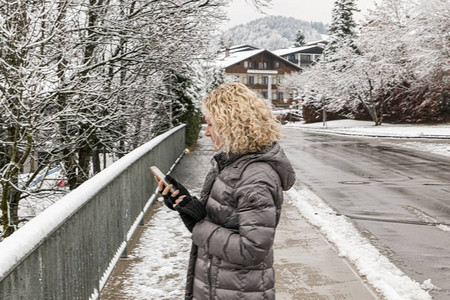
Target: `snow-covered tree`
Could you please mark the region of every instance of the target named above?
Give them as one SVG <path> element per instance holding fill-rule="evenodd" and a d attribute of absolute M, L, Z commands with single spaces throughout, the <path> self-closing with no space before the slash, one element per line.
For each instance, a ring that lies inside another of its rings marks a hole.
<path fill-rule="evenodd" d="M 402 0 L 382 0 L 370 14 L 353 41 L 335 43 L 338 47 L 326 52 L 326 59 L 288 81 L 301 93 L 308 93 L 308 100 L 305 105 L 322 110 L 322 99 L 326 99 L 327 109 L 338 115 L 350 117 L 360 115 L 362 106 L 377 126 L 386 118 L 400 118 L 411 122 L 428 120 L 433 121 L 445 119 L 447 98 L 450 93 L 450 86 L 448 82 L 449 51 L 450 37 L 449 33 L 450 23 L 449 15 L 450 5 L 446 0 L 419 1 L 413 2 Z M 334 37 L 335 42 L 340 40 Z"/>
<path fill-rule="evenodd" d="M 305 36 L 301 30 L 299 30 L 296 35 L 294 46 L 295 47 L 300 47 L 304 45 L 305 45 L 306 42 L 305 37 Z"/>
<path fill-rule="evenodd" d="M 191 1 L 187 0 L 166 1 L 120 0 L 12 1 L 0 0 L 0 169 L 2 224 L 4 237 L 9 235 L 21 224 L 17 213 L 20 200 L 38 191 L 28 189 L 29 183 L 33 181 L 43 169 L 62 163 L 69 188 L 73 189 L 89 177 L 92 170 L 97 173 L 100 169 L 100 153 L 106 153 L 121 156 L 154 136 L 163 124 L 156 121 L 161 111 L 155 108 L 160 90 L 168 70 L 172 70 L 190 79 L 184 70 L 195 62 L 206 60 L 212 55 L 208 52 L 210 39 L 223 16 L 221 9 L 227 2 L 216 0 Z M 30 172 L 25 178 L 22 169 L 26 166 Z"/>
<path fill-rule="evenodd" d="M 354 19 L 353 13 L 358 11 L 356 4 L 356 0 L 335 0 L 332 11 L 332 21 L 330 27 L 329 26 L 330 41 L 325 52 L 326 54 L 326 59 L 329 54 L 334 52 L 343 45 L 350 45 L 351 47 L 356 49 L 354 45 L 354 41 L 356 37 L 356 23 Z"/>
<path fill-rule="evenodd" d="M 51 130 L 51 119 L 49 115 L 55 106 L 50 92 L 54 73 L 50 63 L 51 57 L 47 55 L 43 49 L 49 44 L 55 33 L 51 30 L 56 21 L 52 12 L 46 5 L 29 6 L 25 1 L 1 1 L 0 6 L 0 143 L 0 168 L 2 227 L 4 236 L 10 235 L 17 227 L 20 221 L 18 215 L 19 201 L 30 193 L 25 189 L 46 165 L 52 163 L 52 156 L 47 150 L 48 146 L 43 138 Z M 31 166 L 27 177 L 21 176 L 24 168 L 27 164 Z M 34 162 L 38 162 L 36 168 Z"/>

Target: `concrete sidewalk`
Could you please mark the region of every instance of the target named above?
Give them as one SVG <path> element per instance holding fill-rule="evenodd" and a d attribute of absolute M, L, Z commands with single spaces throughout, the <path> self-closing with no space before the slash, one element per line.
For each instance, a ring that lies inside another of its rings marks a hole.
<path fill-rule="evenodd" d="M 336 251 L 321 234 L 303 219 L 297 208 L 285 202 L 282 212 L 282 216 L 278 228 L 274 247 L 275 251 L 276 286 L 277 299 L 281 300 L 298 299 L 379 299 L 378 295 L 366 284 L 346 261 L 338 256 Z M 191 153 L 184 156 L 175 169 L 172 175 L 176 178 L 195 194 L 199 194 L 202 184 L 210 165 L 210 160 L 214 152 L 210 139 L 202 136 Z M 121 259 L 115 269 L 99 299 L 126 299 L 121 292 L 121 287 L 123 276 L 129 268 L 130 261 L 126 259 Z M 135 243 L 139 244 L 139 231 L 135 239 Z"/>
<path fill-rule="evenodd" d="M 285 300 L 292 299 L 353 299 L 357 300 L 380 299 L 370 286 L 364 282 L 347 261 L 337 255 L 337 251 L 318 231 L 305 221 L 299 213 L 297 208 L 285 202 L 283 206 L 282 215 L 277 231 L 275 242 L 275 247 L 276 295 L 277 299 Z"/>

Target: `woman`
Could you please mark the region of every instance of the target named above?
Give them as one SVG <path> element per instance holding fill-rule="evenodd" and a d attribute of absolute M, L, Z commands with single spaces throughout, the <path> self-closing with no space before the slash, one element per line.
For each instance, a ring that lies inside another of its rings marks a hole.
<path fill-rule="evenodd" d="M 273 242 L 283 200 L 283 190 L 288 190 L 295 182 L 295 175 L 291 165 L 277 142 L 280 136 L 279 125 L 274 117 L 268 104 L 244 85 L 237 83 L 222 84 L 203 99 L 203 109 L 207 125 L 205 135 L 211 138 L 216 152 L 212 160 L 212 167 L 206 178 L 200 199 L 190 196 L 187 190 L 170 177 L 171 185 L 163 189 L 162 181 L 159 184 L 159 189 L 164 197 L 166 205 L 179 211 L 182 219 L 192 234 L 193 245 L 191 250 L 185 299 L 256 299 L 275 299 L 273 260 Z M 176 191 L 168 195 L 173 183 Z"/>

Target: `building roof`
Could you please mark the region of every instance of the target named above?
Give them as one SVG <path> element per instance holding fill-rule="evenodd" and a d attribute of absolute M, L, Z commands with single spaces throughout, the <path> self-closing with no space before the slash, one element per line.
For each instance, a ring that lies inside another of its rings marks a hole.
<path fill-rule="evenodd" d="M 326 38 L 322 38 L 321 40 L 311 41 L 312 42 L 308 42 L 304 45 L 306 46 L 321 45 L 321 44 L 323 45 L 327 45 L 329 42 L 329 38 L 327 35 Z M 323 36 L 325 36 L 324 34 Z"/>
<path fill-rule="evenodd" d="M 291 54 L 300 53 L 322 54 L 323 50 L 323 48 L 319 46 L 315 45 L 311 45 L 313 46 L 308 46 L 296 47 L 284 49 L 274 50 L 273 53 L 279 56 L 283 56 Z"/>
<path fill-rule="evenodd" d="M 225 68 L 235 64 L 253 56 L 263 52 L 266 51 L 263 49 L 255 49 L 257 50 L 252 50 L 236 52 L 231 52 L 230 50 L 230 55 L 226 57 L 225 56 L 223 52 L 222 57 L 217 62 L 220 67 Z"/>
<path fill-rule="evenodd" d="M 226 56 L 226 51 L 222 52 L 218 60 L 217 61 L 217 65 L 222 68 L 226 68 L 261 53 L 266 52 L 271 55 L 277 57 L 279 60 L 284 62 L 294 68 L 301 70 L 297 65 L 279 56 L 273 52 L 269 51 L 265 49 L 261 49 L 248 45 L 238 45 L 240 46 L 229 47 L 229 54 L 230 55 Z"/>
<path fill-rule="evenodd" d="M 246 44 L 241 44 L 243 45 L 238 45 L 230 47 L 229 49 L 231 53 L 236 52 L 244 51 L 255 50 L 259 49 L 259 48 Z"/>

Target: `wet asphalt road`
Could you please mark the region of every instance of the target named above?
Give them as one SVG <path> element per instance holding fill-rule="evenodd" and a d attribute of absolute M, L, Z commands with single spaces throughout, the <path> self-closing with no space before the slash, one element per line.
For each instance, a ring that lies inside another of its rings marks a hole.
<path fill-rule="evenodd" d="M 285 152 L 293 164 L 299 180 L 308 186 L 338 212 L 351 218 L 360 231 L 385 255 L 409 276 L 420 283 L 431 278 L 431 283 L 441 289 L 430 292 L 434 299 L 450 299 L 450 158 L 394 146 L 405 141 L 401 139 L 390 139 L 351 137 L 311 133 L 296 129 L 283 128 L 285 138 L 282 142 Z M 446 143 L 450 144 L 449 140 L 435 140 L 434 143 Z"/>

